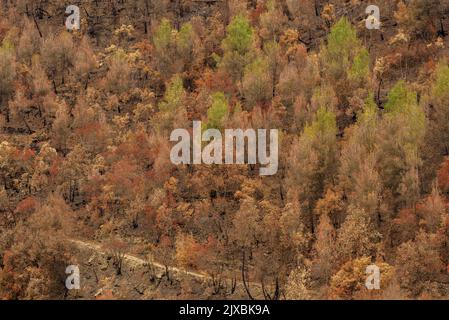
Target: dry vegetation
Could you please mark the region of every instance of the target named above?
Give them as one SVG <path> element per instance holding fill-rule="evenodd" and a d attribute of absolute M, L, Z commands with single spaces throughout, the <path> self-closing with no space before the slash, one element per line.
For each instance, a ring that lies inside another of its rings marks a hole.
<path fill-rule="evenodd" d="M 449 298 L 449 68 L 448 64 L 449 0 L 375 1 L 381 10 L 381 30 L 367 30 L 364 23 L 367 1 L 319 0 L 134 0 L 70 1 L 50 0 L 2 0 L 0 7 L 0 299 L 124 298 L 259 299 L 319 299 Z M 170 132 L 176 128 L 190 128 L 193 120 L 200 120 L 210 128 L 279 128 L 279 171 L 275 176 L 260 177 L 257 165 L 173 165 L 170 161 Z M 68 291 L 64 286 L 66 265 L 80 264 L 82 290 Z M 65 8 L 71 4 L 81 7 L 81 30 L 70 32 L 65 29 Z M 368 291 L 365 287 L 365 267 L 374 263 L 381 268 L 381 290 Z M 75 245 L 74 238 L 94 245 Z"/>

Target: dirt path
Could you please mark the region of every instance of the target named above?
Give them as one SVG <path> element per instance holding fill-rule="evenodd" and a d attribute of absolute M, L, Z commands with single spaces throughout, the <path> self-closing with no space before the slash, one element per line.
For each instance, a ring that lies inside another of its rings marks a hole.
<path fill-rule="evenodd" d="M 99 254 L 103 255 L 107 255 L 107 250 L 100 244 L 90 242 L 76 239 L 69 239 L 74 245 L 81 249 L 85 249 L 94 251 Z M 170 273 L 180 275 L 186 275 L 203 281 L 211 278 L 207 273 L 203 272 L 199 272 L 191 271 L 181 268 L 170 266 L 168 268 Z M 129 263 L 133 266 L 141 266 L 148 265 L 150 262 L 144 259 L 135 256 L 130 254 L 124 254 L 124 260 Z M 251 289 L 254 297 L 263 297 L 262 287 L 261 287 L 260 283 L 249 281 L 248 280 L 247 284 Z M 160 269 L 161 273 L 165 272 L 165 267 L 163 264 L 156 262 L 152 262 L 153 267 Z M 237 280 L 236 283 L 237 287 L 241 287 L 241 290 L 246 290 L 242 281 Z"/>
<path fill-rule="evenodd" d="M 105 249 L 100 245 L 85 241 L 70 239 L 70 242 L 74 243 L 78 248 L 84 249 L 88 249 L 96 252 L 102 255 L 106 255 L 107 253 Z M 208 275 L 204 273 L 200 273 L 187 270 L 180 268 L 169 266 L 169 270 L 173 273 L 183 274 L 199 279 L 207 279 Z M 149 264 L 149 261 L 135 256 L 130 254 L 124 254 L 124 260 L 137 266 L 141 266 Z M 152 262 L 153 266 L 160 269 L 165 270 L 165 266 L 156 262 Z"/>

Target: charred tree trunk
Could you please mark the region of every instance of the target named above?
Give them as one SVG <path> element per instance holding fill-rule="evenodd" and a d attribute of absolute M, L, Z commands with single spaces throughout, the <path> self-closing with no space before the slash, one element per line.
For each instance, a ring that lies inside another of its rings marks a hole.
<path fill-rule="evenodd" d="M 245 260 L 246 258 L 245 251 L 243 251 L 242 258 L 242 281 L 246 292 L 248 296 L 251 300 L 255 300 L 254 299 L 249 289 L 247 281 L 245 274 Z"/>

